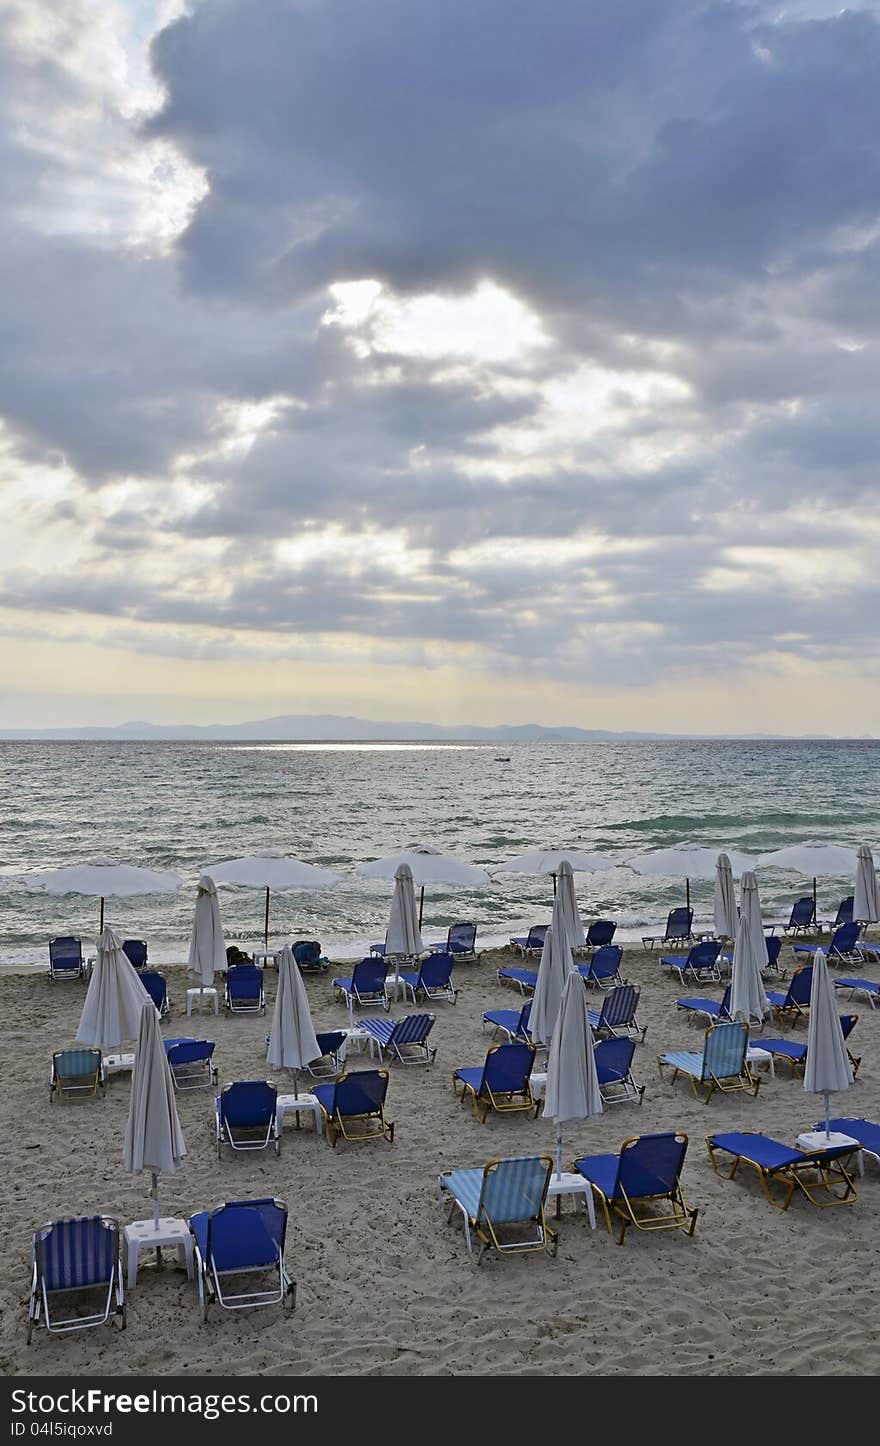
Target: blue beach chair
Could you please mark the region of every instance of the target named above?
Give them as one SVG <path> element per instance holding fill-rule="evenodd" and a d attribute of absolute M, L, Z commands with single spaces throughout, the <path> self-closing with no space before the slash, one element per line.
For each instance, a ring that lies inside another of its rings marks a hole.
<path fill-rule="evenodd" d="M 581 976 L 587 985 L 607 989 L 623 983 L 619 972 L 624 950 L 619 946 L 603 945 L 595 950 L 589 962 L 576 966 Z"/>
<path fill-rule="evenodd" d="M 526 936 L 510 937 L 509 944 L 522 955 L 538 956 L 542 952 L 549 924 L 532 925 Z"/>
<path fill-rule="evenodd" d="M 218 1073 L 213 1063 L 214 1042 L 190 1037 L 178 1037 L 163 1041 L 175 1088 L 181 1091 L 198 1088 L 211 1087 L 217 1085 Z"/>
<path fill-rule="evenodd" d="M 510 1041 L 517 1040 L 532 1043 L 528 1028 L 532 1005 L 532 1001 L 528 1000 L 519 1011 L 515 1010 L 490 1010 L 483 1013 L 482 1018 L 482 1025 L 491 1024 L 496 1033 L 501 1031 Z"/>
<path fill-rule="evenodd" d="M 276 1120 L 277 1090 L 269 1081 L 236 1081 L 224 1086 L 215 1101 L 216 1146 L 219 1159 L 224 1143 L 236 1151 L 264 1150 L 273 1142 L 276 1155 L 280 1153 L 280 1134 Z"/>
<path fill-rule="evenodd" d="M 781 967 L 779 961 L 783 939 L 778 936 L 772 935 L 765 935 L 765 944 L 767 952 L 767 965 L 763 967 L 762 974 L 772 969 L 781 979 L 785 977 L 785 971 Z M 718 963 L 722 973 L 728 974 L 732 971 L 733 953 L 729 951 L 720 955 Z"/>
<path fill-rule="evenodd" d="M 867 1155 L 880 1165 L 880 1124 L 863 1118 L 847 1117 L 841 1117 L 829 1120 L 830 1131 L 846 1135 L 858 1141 L 863 1155 Z M 826 1121 L 822 1120 L 815 1125 L 816 1130 L 824 1130 Z"/>
<path fill-rule="evenodd" d="M 856 977 L 846 977 L 844 978 L 834 978 L 833 983 L 835 988 L 848 990 L 851 999 L 858 995 L 863 997 L 873 1010 L 876 1006 L 876 1002 L 880 997 L 880 983 L 862 978 Z"/>
<path fill-rule="evenodd" d="M 115 1318 L 120 1328 L 125 1329 L 126 1318 L 120 1248 L 120 1234 L 117 1222 L 106 1214 L 92 1217 L 70 1218 L 47 1223 L 34 1232 L 32 1239 L 32 1279 L 27 1321 L 27 1342 L 31 1342 L 34 1327 L 42 1322 L 51 1334 L 94 1327 L 108 1322 L 115 1302 Z M 86 1292 L 98 1295 L 100 1303 L 91 1313 L 60 1317 L 52 1314 L 59 1297 Z"/>
<path fill-rule="evenodd" d="M 77 1047 L 53 1052 L 50 1079 L 50 1104 L 56 1096 L 60 1099 L 84 1096 L 94 1098 L 105 1093 L 105 1074 L 100 1049 Z"/>
<path fill-rule="evenodd" d="M 438 1176 L 438 1196 L 442 1205 L 445 1196 L 449 1205 L 447 1223 L 457 1208 L 462 1217 L 468 1254 L 473 1256 L 474 1238 L 480 1243 L 475 1263 L 479 1265 L 486 1250 L 494 1249 L 503 1254 L 543 1250 L 555 1256 L 558 1242 L 557 1234 L 545 1221 L 545 1205 L 553 1163 L 550 1156 L 514 1157 L 491 1161 L 481 1169 L 464 1169 L 445 1171 Z"/>
<path fill-rule="evenodd" d="M 389 1078 L 387 1069 L 374 1069 L 343 1073 L 335 1082 L 316 1085 L 313 1092 L 321 1105 L 323 1113 L 325 1135 L 334 1148 L 340 1137 L 350 1142 L 379 1138 L 393 1143 L 395 1124 L 385 1119 L 384 1107 Z"/>
<path fill-rule="evenodd" d="M 825 920 L 820 920 L 817 927 L 821 930 L 827 930 L 831 933 L 844 924 L 853 922 L 854 906 L 854 895 L 842 898 L 838 906 L 836 916 L 833 921 Z"/>
<path fill-rule="evenodd" d="M 589 924 L 586 932 L 585 943 L 585 948 L 596 949 L 611 945 L 617 928 L 617 922 L 612 920 L 595 920 Z"/>
<path fill-rule="evenodd" d="M 614 987 L 604 998 L 601 1010 L 588 1009 L 588 1021 L 596 1036 L 623 1035 L 636 1040 L 644 1040 L 648 1027 L 640 1027 L 637 1018 L 637 1009 L 640 997 L 640 990 L 631 983 Z"/>
<path fill-rule="evenodd" d="M 153 1002 L 161 1018 L 170 1012 L 170 1002 L 166 977 L 155 971 L 145 970 L 139 973 L 140 980 Z"/>
<path fill-rule="evenodd" d="M 197 1213 L 190 1217 L 189 1224 L 193 1237 L 201 1317 L 206 1322 L 210 1303 L 228 1310 L 275 1305 L 295 1309 L 296 1286 L 287 1273 L 284 1261 L 287 1214 L 286 1203 L 274 1197 L 224 1203 L 212 1210 Z M 256 1286 L 255 1280 L 270 1276 L 271 1284 Z"/>
<path fill-rule="evenodd" d="M 386 1054 L 399 1063 L 433 1063 L 437 1050 L 428 1046 L 427 1039 L 435 1023 L 435 1015 L 428 1013 L 406 1015 L 396 1020 L 380 1018 L 364 1018 L 359 1026 L 368 1033 L 377 1046 L 380 1062 Z"/>
<path fill-rule="evenodd" d="M 381 957 L 365 957 L 355 964 L 350 978 L 334 978 L 332 984 L 337 993 L 337 998 L 341 998 L 351 1009 L 355 1005 L 380 1005 L 388 1011 L 390 1007 L 390 1000 L 387 996 L 385 987 L 389 964 Z"/>
<path fill-rule="evenodd" d="M 148 951 L 146 940 L 127 939 L 122 942 L 122 948 L 134 968 L 139 970 L 146 967 Z"/>
<path fill-rule="evenodd" d="M 775 1058 L 785 1058 L 791 1066 L 793 1074 L 804 1069 L 807 1057 L 807 1044 L 784 1038 L 767 1038 L 761 1037 L 759 1045 L 760 1049 L 769 1053 Z M 844 1040 L 848 1039 L 858 1021 L 859 1015 L 839 1015 Z M 848 1057 L 855 1077 L 858 1073 L 862 1057 L 856 1057 L 847 1049 Z"/>
<path fill-rule="evenodd" d="M 448 930 L 446 942 L 430 943 L 425 946 L 435 954 L 447 954 L 453 956 L 455 960 L 474 961 L 478 958 L 475 945 L 477 929 L 477 924 L 470 922 L 459 922 L 451 925 Z"/>
<path fill-rule="evenodd" d="M 446 1000 L 455 1005 L 458 992 L 452 984 L 452 972 L 454 964 L 454 957 L 450 952 L 431 953 L 421 961 L 418 972 L 400 972 L 400 979 L 404 985 L 404 996 L 408 990 L 415 1005 L 420 994 L 425 1000 Z"/>
<path fill-rule="evenodd" d="M 462 1104 L 470 1095 L 475 1117 L 484 1124 L 490 1111 L 505 1113 L 537 1110 L 530 1082 L 530 1076 L 536 1053 L 535 1046 L 519 1041 L 490 1046 L 483 1066 L 459 1068 L 453 1072 L 453 1088 L 456 1093 L 460 1083 Z"/>
<path fill-rule="evenodd" d="M 264 1012 L 265 1006 L 262 970 L 256 964 L 231 964 L 227 971 L 225 994 L 225 1007 L 228 1012 L 260 1014 Z"/>
<path fill-rule="evenodd" d="M 48 976 L 50 981 L 81 978 L 84 976 L 84 964 L 81 939 L 71 936 L 60 936 L 49 941 L 49 963 Z"/>
<path fill-rule="evenodd" d="M 789 982 L 787 992 L 775 991 L 768 991 L 766 996 L 774 1018 L 781 1024 L 789 1018 L 793 1026 L 800 1018 L 806 1018 L 809 1010 L 812 986 L 813 965 L 804 965 L 796 971 Z"/>
<path fill-rule="evenodd" d="M 670 1083 L 674 1085 L 679 1073 L 686 1075 L 690 1080 L 694 1093 L 698 1095 L 700 1086 L 705 1088 L 705 1104 L 710 1100 L 715 1091 L 728 1092 L 751 1090 L 756 1097 L 761 1081 L 751 1074 L 747 1061 L 749 1038 L 747 1025 L 741 1021 L 713 1024 L 706 1030 L 703 1053 L 699 1054 L 689 1051 L 670 1051 L 658 1057 L 658 1070 L 663 1080 L 663 1069 L 667 1067 L 672 1070 Z"/>
<path fill-rule="evenodd" d="M 524 995 L 528 992 L 534 992 L 537 980 L 537 971 L 528 970 L 514 967 L 501 967 L 496 970 L 496 975 L 499 984 L 514 984 Z"/>
<path fill-rule="evenodd" d="M 645 1087 L 637 1085 L 632 1074 L 632 1066 L 636 1045 L 631 1038 L 610 1036 L 597 1042 L 593 1048 L 599 1086 L 603 1101 L 608 1104 L 623 1102 L 642 1103 Z"/>
<path fill-rule="evenodd" d="M 690 975 L 693 981 L 719 981 L 721 976 L 718 962 L 722 944 L 717 940 L 704 940 L 692 946 L 686 957 L 678 956 L 662 956 L 659 961 L 662 968 L 678 974 L 683 988 L 685 984 L 685 975 Z"/>
<path fill-rule="evenodd" d="M 574 1169 L 587 1180 L 602 1206 L 608 1231 L 612 1234 L 612 1214 L 622 1223 L 617 1244 L 623 1245 L 626 1231 L 630 1226 L 640 1230 L 680 1229 L 693 1236 L 699 1210 L 687 1206 L 681 1190 L 680 1177 L 688 1145 L 688 1136 L 681 1132 L 667 1132 L 632 1137 L 624 1141 L 619 1153 L 588 1156 L 574 1162 Z M 656 1213 L 663 1204 L 668 1207 L 664 1212 Z"/>
<path fill-rule="evenodd" d="M 730 1005 L 732 985 L 728 985 L 721 1002 L 705 997 L 688 997 L 677 1000 L 676 1004 L 678 1009 L 688 1014 L 689 1023 L 693 1024 L 699 1017 L 703 1016 L 711 1022 L 725 1021 L 730 1020 Z"/>
<path fill-rule="evenodd" d="M 793 904 L 788 923 L 781 926 L 785 935 L 790 936 L 809 933 L 816 928 L 815 903 L 812 894 L 798 898 Z"/>
<path fill-rule="evenodd" d="M 858 961 L 862 957 L 858 947 L 861 925 L 853 921 L 842 925 L 836 929 L 828 945 L 816 944 L 792 944 L 792 951 L 794 956 L 812 958 L 820 948 L 830 962 L 838 960 L 846 962 Z"/>
<path fill-rule="evenodd" d="M 694 937 L 692 932 L 693 918 L 693 910 L 688 907 L 680 906 L 670 911 L 668 915 L 665 930 L 662 936 L 657 933 L 647 936 L 642 936 L 642 943 L 645 948 L 651 949 L 659 941 L 660 945 L 675 944 L 685 944 L 693 941 Z"/>
<path fill-rule="evenodd" d="M 706 1143 L 713 1169 L 720 1175 L 715 1153 L 723 1153 L 734 1157 L 727 1179 L 732 1179 L 742 1161 L 751 1166 L 758 1176 L 765 1196 L 770 1204 L 782 1210 L 787 1210 L 795 1193 L 799 1188 L 813 1205 L 822 1207 L 855 1202 L 858 1195 L 846 1165 L 859 1147 L 850 1143 L 804 1153 L 758 1132 L 717 1133 L 706 1138 Z M 776 1198 L 771 1187 L 782 1187 L 783 1199 Z"/>

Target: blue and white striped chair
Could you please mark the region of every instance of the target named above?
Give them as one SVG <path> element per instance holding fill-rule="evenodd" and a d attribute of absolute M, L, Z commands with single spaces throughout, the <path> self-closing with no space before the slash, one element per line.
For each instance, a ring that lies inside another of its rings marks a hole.
<path fill-rule="evenodd" d="M 32 1281 L 27 1323 L 27 1342 L 31 1342 L 34 1326 L 42 1322 L 49 1332 L 57 1333 L 88 1328 L 108 1322 L 115 1298 L 115 1317 L 123 1330 L 126 1323 L 118 1223 L 109 1216 L 99 1215 L 92 1217 L 69 1218 L 47 1223 L 34 1232 L 32 1243 Z M 91 1313 L 60 1318 L 51 1314 L 56 1297 L 66 1293 L 83 1291 L 101 1292 L 100 1305 Z"/>
<path fill-rule="evenodd" d="M 454 1211 L 458 1209 L 462 1215 L 468 1254 L 473 1254 L 475 1236 L 480 1247 L 475 1261 L 478 1266 L 486 1249 L 494 1249 L 503 1254 L 543 1250 L 555 1256 L 558 1237 L 545 1220 L 545 1205 L 553 1164 L 551 1156 L 515 1157 L 490 1161 L 482 1168 L 445 1171 L 438 1176 L 438 1198 L 443 1205 L 445 1196 L 449 1204 L 447 1220 L 451 1220 Z M 524 1226 L 526 1233 L 518 1238 L 508 1238 L 512 1226 Z M 500 1239 L 498 1232 L 502 1226 L 505 1238 Z"/>
<path fill-rule="evenodd" d="M 379 1017 L 362 1019 L 359 1026 L 370 1035 L 371 1047 L 375 1042 L 380 1062 L 387 1053 L 396 1061 L 402 1063 L 433 1063 L 437 1050 L 428 1046 L 427 1039 L 434 1025 L 436 1016 L 430 1013 L 407 1015 L 395 1021 Z"/>
<path fill-rule="evenodd" d="M 706 1089 L 705 1102 L 709 1100 L 715 1091 L 728 1092 L 751 1089 L 757 1096 L 760 1081 L 751 1074 L 747 1061 L 749 1038 L 747 1025 L 741 1021 L 712 1024 L 706 1031 L 703 1052 L 699 1054 L 689 1051 L 670 1051 L 658 1057 L 658 1069 L 662 1080 L 664 1066 L 672 1070 L 671 1084 L 675 1083 L 679 1073 L 684 1074 L 690 1079 L 694 1093 L 698 1095 L 700 1086 Z"/>
<path fill-rule="evenodd" d="M 603 1001 L 601 1011 L 588 1008 L 588 1019 L 591 1027 L 597 1036 L 622 1035 L 638 1040 L 643 1040 L 647 1031 L 647 1026 L 641 1028 L 637 1019 L 637 1008 L 640 996 L 640 989 L 632 984 L 618 985 L 608 993 Z"/>

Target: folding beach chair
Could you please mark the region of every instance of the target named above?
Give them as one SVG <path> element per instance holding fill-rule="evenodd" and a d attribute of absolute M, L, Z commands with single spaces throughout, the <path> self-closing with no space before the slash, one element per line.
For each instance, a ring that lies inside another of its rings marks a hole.
<path fill-rule="evenodd" d="M 254 1200 L 223 1203 L 211 1211 L 200 1212 L 190 1217 L 189 1224 L 193 1237 L 199 1292 L 199 1303 L 202 1321 L 207 1321 L 208 1306 L 214 1303 L 228 1310 L 279 1304 L 290 1309 L 295 1307 L 296 1285 L 286 1273 L 284 1251 L 288 1210 L 284 1201 L 272 1197 Z M 268 1274 L 272 1284 L 258 1284 Z"/>
<path fill-rule="evenodd" d="M 776 991 L 768 991 L 766 996 L 773 1016 L 780 1024 L 789 1018 L 793 1026 L 801 1018 L 807 1018 L 811 997 L 813 968 L 811 964 L 800 967 L 792 976 L 786 992 Z"/>
<path fill-rule="evenodd" d="M 636 1045 L 632 1039 L 612 1036 L 598 1041 L 593 1048 L 599 1086 L 603 1101 L 608 1104 L 623 1102 L 642 1103 L 645 1087 L 637 1085 L 632 1074 L 632 1066 Z"/>
<path fill-rule="evenodd" d="M 483 1066 L 459 1068 L 453 1072 L 453 1087 L 456 1093 L 460 1083 L 462 1104 L 470 1095 L 475 1117 L 484 1124 L 490 1111 L 507 1112 L 538 1111 L 529 1079 L 537 1050 L 532 1045 L 517 1041 L 490 1046 Z"/>
<path fill-rule="evenodd" d="M 631 1137 L 624 1141 L 619 1153 L 588 1156 L 574 1162 L 574 1169 L 587 1180 L 602 1206 L 608 1231 L 612 1234 L 612 1214 L 622 1222 L 617 1244 L 622 1245 L 629 1225 L 641 1230 L 683 1229 L 690 1237 L 694 1233 L 698 1210 L 687 1205 L 681 1190 L 680 1178 L 689 1139 L 683 1132 L 668 1132 Z M 668 1207 L 667 1212 L 658 1214 L 657 1209 L 664 1201 Z"/>
<path fill-rule="evenodd" d="M 499 985 L 511 984 L 517 987 L 524 996 L 528 992 L 534 992 L 537 981 L 537 971 L 528 970 L 514 967 L 499 967 L 496 971 L 496 975 Z"/>
<path fill-rule="evenodd" d="M 721 976 L 718 962 L 722 944 L 717 940 L 704 940 L 692 946 L 686 957 L 678 956 L 662 956 L 659 961 L 662 968 L 678 974 L 683 988 L 685 984 L 685 975 L 689 975 L 694 982 L 719 981 Z"/>
<path fill-rule="evenodd" d="M 227 1012 L 259 1014 L 264 1012 L 265 1006 L 262 971 L 256 964 L 231 964 L 227 971 L 225 993 L 225 1007 Z"/>
<path fill-rule="evenodd" d="M 854 894 L 841 899 L 838 906 L 836 916 L 833 921 L 825 920 L 820 920 L 817 926 L 821 932 L 825 930 L 832 933 L 842 925 L 853 921 L 854 907 Z"/>
<path fill-rule="evenodd" d="M 435 1023 L 435 1015 L 428 1013 L 407 1015 L 397 1020 L 378 1018 L 366 1018 L 360 1021 L 360 1028 L 366 1031 L 377 1045 L 380 1062 L 387 1055 L 400 1063 L 432 1063 L 436 1055 L 436 1049 L 428 1046 L 427 1039 Z"/>
<path fill-rule="evenodd" d="M 494 1031 L 503 1033 L 510 1040 L 519 1040 L 531 1044 L 531 1037 L 528 1029 L 532 1005 L 532 1001 L 528 1000 L 520 1010 L 493 1010 L 485 1011 L 482 1016 L 482 1025 L 490 1024 Z"/>
<path fill-rule="evenodd" d="M 179 1037 L 163 1041 L 175 1088 L 180 1091 L 216 1086 L 219 1073 L 213 1064 L 214 1042 L 190 1037 Z"/>
<path fill-rule="evenodd" d="M 873 1010 L 876 1006 L 876 1002 L 880 997 L 880 983 L 858 977 L 846 977 L 842 978 L 834 978 L 833 983 L 835 988 L 848 990 L 851 999 L 858 995 L 864 998 Z"/>
<path fill-rule="evenodd" d="M 139 970 L 145 968 L 147 962 L 148 948 L 146 940 L 127 939 L 122 942 L 122 948 L 134 968 Z"/>
<path fill-rule="evenodd" d="M 385 1010 L 390 1010 L 390 1000 L 387 996 L 385 987 L 388 970 L 388 963 L 382 957 L 365 957 L 355 964 L 350 978 L 334 978 L 332 984 L 337 993 L 337 997 L 343 999 L 350 1009 L 355 1005 L 381 1005 Z"/>
<path fill-rule="evenodd" d="M 629 984 L 614 987 L 604 998 L 601 1010 L 588 1009 L 588 1020 L 593 1032 L 598 1036 L 613 1035 L 624 1035 L 635 1040 L 644 1040 L 648 1026 L 640 1027 L 637 1017 L 637 1009 L 640 996 L 639 987 Z"/>
<path fill-rule="evenodd" d="M 811 894 L 797 899 L 793 905 L 788 923 L 781 926 L 785 935 L 792 936 L 809 933 L 816 927 L 815 908 L 815 903 Z"/>
<path fill-rule="evenodd" d="M 459 922 L 451 925 L 448 930 L 446 942 L 429 943 L 425 946 L 434 953 L 451 955 L 455 960 L 470 961 L 475 961 L 477 957 L 475 944 L 477 929 L 477 924 L 470 922 Z"/>
<path fill-rule="evenodd" d="M 767 963 L 762 970 L 762 974 L 772 970 L 782 980 L 785 976 L 785 971 L 781 966 L 779 961 L 783 941 L 779 936 L 771 935 L 765 935 L 765 943 L 767 954 Z M 718 965 L 721 974 L 729 975 L 732 971 L 733 957 L 733 951 L 726 951 L 719 956 Z"/>
<path fill-rule="evenodd" d="M 144 970 L 139 975 L 140 980 L 153 1002 L 162 1017 L 170 1012 L 170 1002 L 166 977 L 156 971 Z"/>
<path fill-rule="evenodd" d="M 721 1002 L 705 997 L 688 997 L 676 1000 L 677 1009 L 687 1013 L 689 1023 L 693 1024 L 702 1016 L 712 1022 L 718 1022 L 730 1020 L 730 1006 L 732 985 L 728 985 Z"/>
<path fill-rule="evenodd" d="M 115 1301 L 115 1318 L 120 1328 L 125 1329 L 126 1320 L 120 1250 L 120 1234 L 117 1222 L 106 1214 L 92 1217 L 69 1218 L 47 1223 L 34 1232 L 32 1239 L 32 1279 L 27 1318 L 27 1342 L 31 1342 L 34 1327 L 42 1322 L 50 1333 L 60 1333 L 93 1327 L 108 1322 Z M 91 1312 L 60 1317 L 52 1313 L 60 1296 L 75 1296 L 82 1305 L 87 1294 L 95 1307 Z M 100 1304 L 93 1300 L 97 1294 Z"/>
<path fill-rule="evenodd" d="M 576 967 L 587 985 L 607 989 L 623 983 L 620 973 L 623 951 L 620 946 L 604 945 L 595 950 L 589 962 Z"/>
<path fill-rule="evenodd" d="M 760 1038 L 760 1049 L 771 1054 L 776 1059 L 786 1059 L 791 1066 L 793 1073 L 802 1072 L 806 1064 L 808 1048 L 806 1043 L 801 1043 L 789 1038 Z M 844 1040 L 848 1039 L 860 1017 L 856 1015 L 839 1015 Z M 855 1077 L 858 1073 L 862 1057 L 857 1057 L 847 1048 L 848 1057 Z"/>
<path fill-rule="evenodd" d="M 443 952 L 430 954 L 421 961 L 418 972 L 400 972 L 400 979 L 404 985 L 404 997 L 407 991 L 411 994 L 413 1003 L 417 1002 L 417 996 L 421 995 L 425 1000 L 445 1000 L 455 1005 L 458 991 L 452 986 L 452 974 L 454 959 L 451 953 Z"/>
<path fill-rule="evenodd" d="M 863 1118 L 842 1117 L 829 1120 L 830 1131 L 846 1135 L 860 1143 L 862 1156 L 867 1155 L 880 1166 L 880 1124 Z M 815 1125 L 816 1130 L 824 1130 L 825 1124 L 824 1118 Z"/>
<path fill-rule="evenodd" d="M 550 1156 L 514 1157 L 491 1161 L 481 1169 L 464 1169 L 445 1171 L 438 1176 L 438 1197 L 443 1205 L 445 1197 L 449 1204 L 447 1223 L 457 1209 L 462 1217 L 468 1254 L 473 1256 L 474 1238 L 480 1244 L 475 1263 L 479 1265 L 486 1250 L 495 1249 L 501 1254 L 520 1253 L 544 1250 L 555 1257 L 558 1240 L 557 1234 L 545 1221 L 545 1204 L 553 1163 Z"/>
<path fill-rule="evenodd" d="M 313 1091 L 323 1110 L 325 1135 L 334 1148 L 340 1137 L 350 1142 L 378 1138 L 393 1142 L 395 1125 L 386 1119 L 384 1112 L 389 1076 L 385 1068 L 343 1073 L 335 1082 L 316 1085 Z"/>
<path fill-rule="evenodd" d="M 48 976 L 50 981 L 84 977 L 84 967 L 81 939 L 71 936 L 60 936 L 49 941 L 49 963 Z"/>
<path fill-rule="evenodd" d="M 715 1153 L 727 1153 L 734 1159 L 726 1178 L 733 1179 L 741 1162 L 751 1165 L 758 1176 L 765 1196 L 770 1204 L 782 1210 L 787 1210 L 795 1193 L 799 1188 L 812 1205 L 823 1207 L 855 1202 L 858 1195 L 847 1167 L 860 1146 L 851 1144 L 803 1152 L 757 1132 L 737 1132 L 712 1134 L 705 1140 L 713 1168 L 720 1175 Z M 771 1187 L 781 1187 L 783 1198 L 776 1198 Z"/>
<path fill-rule="evenodd" d="M 216 1140 L 218 1159 L 222 1157 L 222 1146 L 226 1144 L 235 1151 L 249 1151 L 265 1149 L 274 1142 L 275 1154 L 280 1154 L 280 1134 L 276 1120 L 277 1090 L 269 1081 L 240 1081 L 225 1084 L 215 1101 Z"/>
<path fill-rule="evenodd" d="M 668 915 L 665 930 L 662 936 L 657 933 L 647 936 L 642 936 L 642 943 L 645 948 L 653 948 L 658 941 L 661 945 L 672 944 L 683 944 L 695 940 L 692 932 L 693 918 L 693 909 L 681 906 L 670 911 Z"/>
<path fill-rule="evenodd" d="M 94 1098 L 105 1093 L 105 1080 L 101 1049 L 77 1047 L 53 1052 L 50 1076 L 50 1104 L 56 1096 L 60 1099 L 84 1096 Z"/>
<path fill-rule="evenodd" d="M 713 1024 L 706 1030 L 703 1054 L 687 1051 L 670 1051 L 658 1057 L 658 1069 L 662 1080 L 665 1066 L 673 1070 L 670 1083 L 674 1085 L 679 1074 L 685 1074 L 690 1080 L 694 1093 L 698 1095 L 700 1086 L 706 1090 L 704 1103 L 709 1101 L 715 1091 L 726 1092 L 749 1090 L 756 1096 L 761 1082 L 752 1075 L 747 1062 L 749 1038 L 747 1025 L 741 1021 Z"/>
<path fill-rule="evenodd" d="M 321 1054 L 305 1067 L 305 1072 L 314 1078 L 335 1078 L 343 1069 L 346 1050 L 347 1030 L 335 1030 L 316 1033 L 316 1040 Z"/>
<path fill-rule="evenodd" d="M 858 961 L 862 957 L 858 945 L 862 926 L 854 921 L 840 926 L 835 930 L 830 942 L 826 945 L 818 944 L 792 944 L 792 952 L 797 957 L 811 959 L 820 948 L 824 951 L 829 962 L 839 961 L 848 962 Z"/>
<path fill-rule="evenodd" d="M 586 932 L 585 943 L 585 948 L 596 949 L 611 945 L 617 928 L 617 922 L 612 920 L 595 920 L 589 924 Z"/>
<path fill-rule="evenodd" d="M 542 952 L 549 924 L 532 925 L 526 936 L 510 937 L 509 944 L 522 955 L 538 956 Z"/>

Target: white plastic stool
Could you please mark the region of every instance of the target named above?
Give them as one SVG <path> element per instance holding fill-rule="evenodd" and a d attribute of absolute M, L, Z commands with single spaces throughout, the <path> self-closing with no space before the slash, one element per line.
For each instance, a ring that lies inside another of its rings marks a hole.
<path fill-rule="evenodd" d="M 202 998 L 207 999 L 212 1003 L 214 1016 L 219 1014 L 218 992 L 216 987 L 204 987 L 203 989 L 197 988 L 189 988 L 186 992 L 186 1013 L 189 1017 L 193 1011 L 193 1005 L 195 1001 L 199 1001 L 199 1013 L 203 1012 Z"/>
<path fill-rule="evenodd" d="M 276 1126 L 280 1136 L 282 1128 L 283 1117 L 286 1112 L 293 1111 L 297 1113 L 297 1127 L 299 1124 L 299 1112 L 312 1113 L 315 1132 L 320 1133 L 323 1128 L 323 1119 L 324 1113 L 321 1105 L 313 1093 L 295 1095 L 278 1095 L 276 1102 Z"/>
<path fill-rule="evenodd" d="M 586 1178 L 578 1173 L 564 1172 L 558 1176 L 555 1172 L 551 1175 L 547 1193 L 547 1200 L 556 1198 L 556 1219 L 560 1216 L 561 1199 L 562 1195 L 583 1195 L 591 1229 L 596 1230 L 596 1220 L 592 1189 Z"/>
<path fill-rule="evenodd" d="M 157 1264 L 160 1257 L 158 1253 L 162 1246 L 177 1248 L 179 1262 L 186 1265 L 188 1279 L 193 1280 L 193 1240 L 188 1224 L 182 1218 L 160 1217 L 158 1231 L 152 1219 L 132 1222 L 124 1227 L 124 1237 L 127 1267 L 127 1284 L 129 1289 L 133 1288 L 137 1279 L 139 1252 L 147 1247 L 157 1249 Z"/>

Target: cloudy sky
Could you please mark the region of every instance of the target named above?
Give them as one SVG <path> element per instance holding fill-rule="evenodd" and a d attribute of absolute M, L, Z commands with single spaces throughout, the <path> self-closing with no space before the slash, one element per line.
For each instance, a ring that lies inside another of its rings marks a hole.
<path fill-rule="evenodd" d="M 0 726 L 238 720 L 285 712 L 335 712 L 382 718 L 708 731 L 880 733 L 878 345 L 880 318 L 880 0 L 847 10 L 816 0 L 552 0 L 202 0 L 0 0 L 0 267 L 0 478 L 4 494 L 0 572 Z"/>

